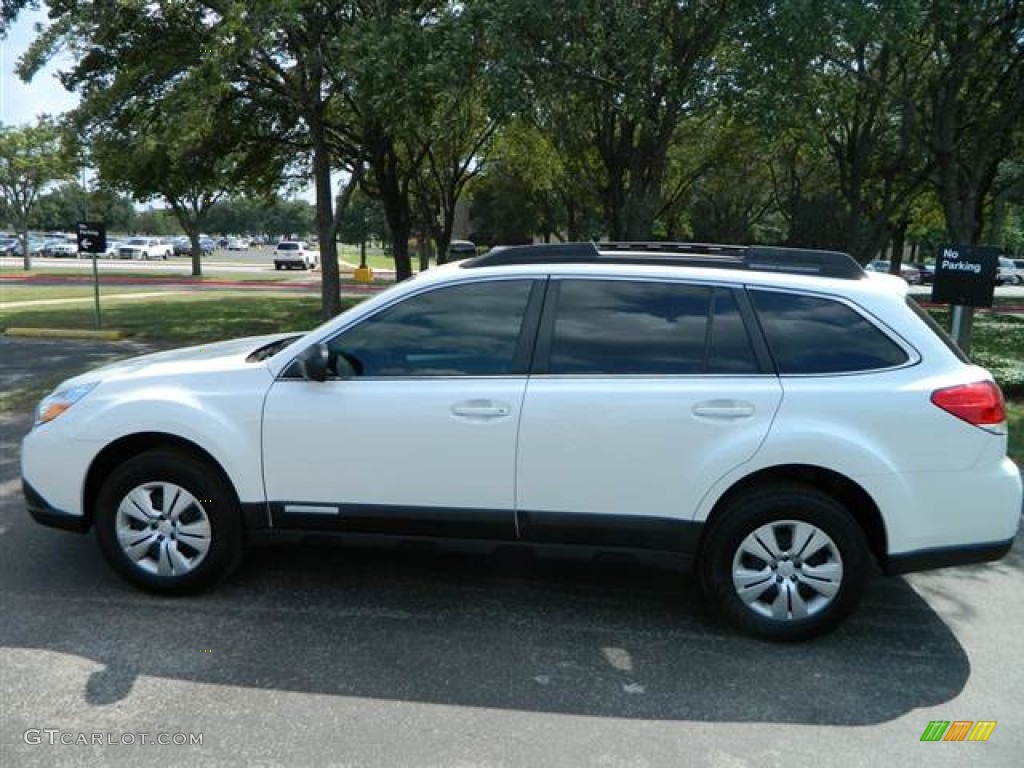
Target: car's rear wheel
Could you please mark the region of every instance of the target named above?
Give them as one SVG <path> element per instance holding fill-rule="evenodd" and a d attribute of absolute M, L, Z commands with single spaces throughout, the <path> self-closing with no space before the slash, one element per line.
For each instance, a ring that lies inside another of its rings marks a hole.
<path fill-rule="evenodd" d="M 168 594 L 193 592 L 210 586 L 228 574 L 239 561 L 242 550 L 242 529 L 237 499 L 221 478 L 206 464 L 186 454 L 167 450 L 153 450 L 128 460 L 115 469 L 100 490 L 96 501 L 95 526 L 101 550 L 113 568 L 128 581 L 146 590 Z"/>
<path fill-rule="evenodd" d="M 772 484 L 751 490 L 735 498 L 711 522 L 702 546 L 699 568 L 704 592 L 726 619 L 742 631 L 761 638 L 777 640 L 803 640 L 834 629 L 859 603 L 867 583 L 869 552 L 863 531 L 845 508 L 833 498 L 813 488 L 796 484 Z"/>

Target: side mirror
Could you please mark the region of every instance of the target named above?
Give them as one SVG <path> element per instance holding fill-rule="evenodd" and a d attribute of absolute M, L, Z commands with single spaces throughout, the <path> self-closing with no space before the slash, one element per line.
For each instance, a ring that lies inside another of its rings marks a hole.
<path fill-rule="evenodd" d="M 300 374 L 307 380 L 321 382 L 325 381 L 327 377 L 329 356 L 327 346 L 321 342 L 303 350 L 296 359 Z"/>

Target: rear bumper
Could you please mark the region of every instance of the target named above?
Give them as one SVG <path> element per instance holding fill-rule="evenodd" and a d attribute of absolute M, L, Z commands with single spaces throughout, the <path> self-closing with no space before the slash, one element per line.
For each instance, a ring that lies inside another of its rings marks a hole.
<path fill-rule="evenodd" d="M 37 522 L 46 526 L 79 533 L 85 533 L 89 527 L 88 519 L 80 515 L 75 515 L 59 509 L 51 505 L 32 485 L 22 478 L 22 487 L 28 510 L 33 519 Z"/>
<path fill-rule="evenodd" d="M 943 547 L 903 553 L 888 556 L 882 564 L 883 572 L 887 575 L 896 575 L 948 567 L 983 563 L 998 560 L 1005 556 L 1011 549 L 1014 539 L 1010 539 L 1004 541 L 956 547 Z"/>

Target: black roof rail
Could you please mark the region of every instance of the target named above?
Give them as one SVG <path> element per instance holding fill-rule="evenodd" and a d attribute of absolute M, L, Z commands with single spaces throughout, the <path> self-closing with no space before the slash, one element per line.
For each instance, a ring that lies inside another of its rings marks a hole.
<path fill-rule="evenodd" d="M 804 274 L 851 279 L 864 278 L 864 269 L 850 256 L 844 252 L 782 247 L 726 245 L 676 242 L 578 242 L 573 243 L 497 246 L 484 254 L 462 262 L 462 268 L 553 263 L 633 264 L 672 265 Z"/>

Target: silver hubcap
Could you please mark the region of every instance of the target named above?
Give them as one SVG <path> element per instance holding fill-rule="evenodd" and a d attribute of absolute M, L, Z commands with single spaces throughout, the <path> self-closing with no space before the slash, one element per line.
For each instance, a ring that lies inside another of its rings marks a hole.
<path fill-rule="evenodd" d="M 119 505 L 115 519 L 116 535 L 123 552 L 140 569 L 149 573 L 168 577 L 181 576 L 194 570 L 202 561 L 209 550 L 212 532 L 208 515 L 200 502 L 186 490 L 175 484 L 166 482 L 153 482 L 138 486 L 125 495 Z"/>
<path fill-rule="evenodd" d="M 736 593 L 749 609 L 762 616 L 780 621 L 799 620 L 819 613 L 831 603 L 841 586 L 843 574 L 843 563 L 837 547 L 830 537 L 817 527 L 803 521 L 781 520 L 759 527 L 741 542 L 733 558 L 732 577 Z"/>

